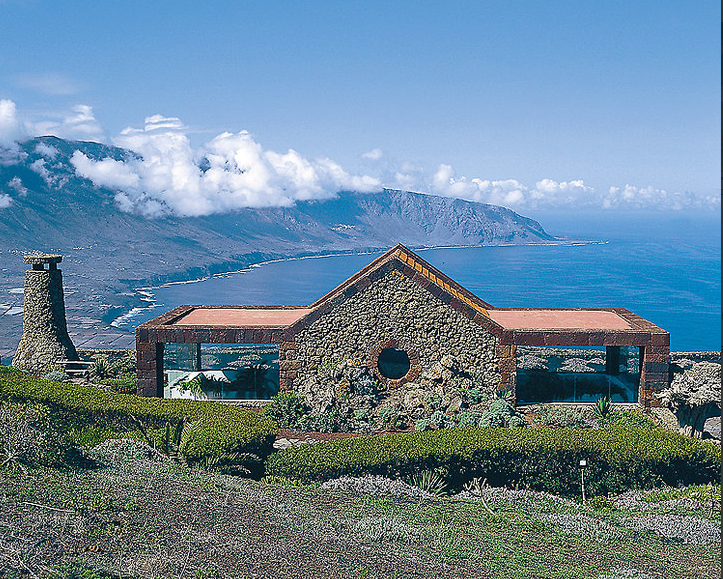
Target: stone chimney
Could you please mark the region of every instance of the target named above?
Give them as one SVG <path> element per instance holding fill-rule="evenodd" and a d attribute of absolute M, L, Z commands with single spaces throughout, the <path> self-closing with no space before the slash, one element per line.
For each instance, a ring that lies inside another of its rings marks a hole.
<path fill-rule="evenodd" d="M 25 274 L 23 319 L 23 334 L 12 363 L 15 367 L 35 373 L 39 373 L 59 360 L 78 360 L 78 355 L 67 331 L 61 271 L 56 266 L 62 259 L 62 255 L 30 254 L 23 257 L 24 263 L 32 264 L 32 269 L 27 270 Z"/>

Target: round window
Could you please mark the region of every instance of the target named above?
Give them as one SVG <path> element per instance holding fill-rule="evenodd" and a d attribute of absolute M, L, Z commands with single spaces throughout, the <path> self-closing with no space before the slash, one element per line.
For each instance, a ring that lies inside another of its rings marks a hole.
<path fill-rule="evenodd" d="M 410 360 L 408 355 L 404 350 L 396 348 L 385 348 L 380 352 L 377 363 L 379 372 L 383 377 L 396 380 L 405 377 L 410 369 Z"/>

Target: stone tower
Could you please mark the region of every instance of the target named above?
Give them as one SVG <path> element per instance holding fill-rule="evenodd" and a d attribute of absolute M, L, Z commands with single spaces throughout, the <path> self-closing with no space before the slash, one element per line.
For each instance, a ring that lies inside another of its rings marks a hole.
<path fill-rule="evenodd" d="M 23 324 L 23 334 L 12 363 L 15 367 L 35 373 L 39 373 L 59 360 L 78 360 L 77 353 L 67 331 L 61 271 L 56 266 L 62 259 L 62 255 L 32 254 L 24 256 L 23 261 L 32 265 L 32 269 L 27 270 L 25 274 Z"/>

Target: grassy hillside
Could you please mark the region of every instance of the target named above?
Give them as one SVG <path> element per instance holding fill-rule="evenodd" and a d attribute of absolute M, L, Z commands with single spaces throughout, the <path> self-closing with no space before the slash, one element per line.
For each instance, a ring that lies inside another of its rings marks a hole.
<path fill-rule="evenodd" d="M 712 512 L 710 504 L 679 497 L 676 491 L 642 496 L 653 501 L 630 497 L 595 503 L 595 507 L 527 491 L 491 491 L 485 502 L 472 499 L 373 495 L 308 486 L 282 486 L 182 468 L 168 461 L 146 459 L 128 449 L 114 452 L 108 441 L 100 454 L 106 466 L 72 473 L 43 468 L 24 475 L 0 473 L 0 577 L 167 578 L 409 578 L 639 578 L 716 578 L 720 576 L 720 542 L 701 543 L 702 532 L 720 525 L 718 504 Z"/>

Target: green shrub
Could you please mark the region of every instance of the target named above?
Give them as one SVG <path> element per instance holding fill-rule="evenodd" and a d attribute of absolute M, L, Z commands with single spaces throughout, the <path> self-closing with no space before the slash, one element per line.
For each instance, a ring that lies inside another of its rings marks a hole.
<path fill-rule="evenodd" d="M 536 423 L 547 426 L 570 428 L 581 428 L 586 426 L 585 418 L 581 412 L 573 408 L 554 406 L 544 406 L 537 412 Z"/>
<path fill-rule="evenodd" d="M 355 432 L 365 434 L 371 434 L 376 428 L 376 422 L 373 417 L 370 410 L 366 409 L 357 409 L 353 411 L 352 417 L 347 418 L 345 425 L 346 429 L 351 432 Z"/>
<path fill-rule="evenodd" d="M 424 418 L 416 420 L 415 425 L 415 431 L 424 431 L 431 430 L 432 426 L 430 420 L 426 418 Z"/>
<path fill-rule="evenodd" d="M 314 414 L 305 414 L 297 423 L 296 428 L 301 431 L 329 433 L 342 431 L 345 422 L 345 418 L 337 408 L 333 408 L 326 413 Z"/>
<path fill-rule="evenodd" d="M 656 424 L 649 416 L 638 410 L 623 410 L 609 413 L 602 418 L 598 419 L 599 426 L 605 428 L 611 426 L 634 427 L 649 430 L 656 428 Z"/>
<path fill-rule="evenodd" d="M 382 385 L 374 378 L 368 375 L 361 375 L 360 377 L 350 382 L 350 387 L 353 392 L 358 395 L 375 395 L 382 389 Z"/>
<path fill-rule="evenodd" d="M 471 426 L 478 426 L 482 418 L 482 412 L 461 412 L 456 416 L 458 427 L 463 428 Z"/>
<path fill-rule="evenodd" d="M 264 407 L 262 411 L 265 417 L 273 421 L 281 428 L 293 428 L 304 415 L 308 413 L 310 409 L 301 396 L 291 390 L 287 392 L 282 392 L 272 397 L 271 403 Z"/>
<path fill-rule="evenodd" d="M 134 353 L 131 353 L 111 363 L 110 371 L 113 376 L 123 376 L 129 374 L 135 374 L 136 370 L 136 361 Z"/>
<path fill-rule="evenodd" d="M 587 500 L 587 506 L 597 511 L 613 511 L 617 510 L 615 505 L 612 500 L 607 497 L 603 496 L 594 496 Z"/>
<path fill-rule="evenodd" d="M 630 488 L 649 488 L 653 486 L 701 483 L 717 480 L 721 462 L 719 449 L 708 443 L 688 438 L 662 429 L 644 430 L 633 428 L 612 427 L 605 429 L 518 429 L 473 427 L 370 436 L 331 441 L 316 445 L 304 445 L 280 451 L 269 458 L 266 472 L 273 475 L 297 478 L 307 481 L 320 481 L 345 475 L 358 476 L 373 474 L 394 478 L 407 477 L 421 471 L 447 468 L 449 485 L 456 488 L 475 477 L 486 479 L 493 486 L 516 486 L 575 496 L 580 492 L 578 463 L 581 458 L 587 459 L 586 486 L 590 495 L 605 495 L 611 492 L 622 492 Z"/>
<path fill-rule="evenodd" d="M 274 424 L 259 414 L 249 410 L 212 402 L 171 399 L 146 398 L 109 391 L 92 386 L 81 386 L 67 383 L 46 381 L 32 378 L 11 368 L 0 367 L 0 399 L 15 401 L 33 401 L 48 405 L 52 408 L 80 415 L 89 424 L 96 425 L 126 423 L 129 430 L 134 430 L 141 426 L 145 428 L 164 428 L 166 423 L 175 425 L 183 421 L 197 425 L 190 436 L 183 440 L 181 451 L 188 461 L 198 461 L 208 456 L 216 456 L 232 452 L 251 452 L 263 457 L 271 451 L 276 429 Z"/>
<path fill-rule="evenodd" d="M 126 394 L 133 394 L 136 392 L 137 384 L 137 379 L 135 374 L 129 374 L 115 378 L 108 378 L 100 380 L 100 384 L 107 386 L 113 391 Z"/>
<path fill-rule="evenodd" d="M 685 488 L 667 488 L 653 491 L 641 497 L 642 501 L 654 503 L 685 498 L 690 498 L 697 501 L 706 503 L 715 502 L 720 503 L 721 497 L 721 485 L 696 485 Z"/>
<path fill-rule="evenodd" d="M 499 397 L 490 405 L 489 409 L 482 414 L 479 422 L 479 426 L 484 427 L 521 427 L 525 425 L 524 418 L 514 408 L 509 401 L 503 397 Z"/>
<path fill-rule="evenodd" d="M 61 381 L 67 380 L 68 378 L 67 374 L 61 369 L 52 370 L 42 375 L 42 379 L 46 380 Z"/>
<path fill-rule="evenodd" d="M 602 398 L 597 399 L 594 405 L 593 410 L 597 418 L 600 419 L 607 417 L 612 411 L 611 401 L 609 397 L 605 396 L 600 397 Z"/>
<path fill-rule="evenodd" d="M 89 368 L 89 372 L 91 377 L 98 379 L 103 379 L 110 378 L 112 374 L 112 368 L 110 363 L 104 358 L 98 358 Z"/>
<path fill-rule="evenodd" d="M 74 427 L 64 431 L 63 433 L 66 439 L 71 443 L 79 447 L 86 448 L 91 448 L 109 439 L 117 439 L 121 433 L 124 438 L 131 438 L 139 440 L 144 439 L 139 430 L 130 430 L 132 431 L 121 430 L 116 426 L 86 424 L 81 427 Z"/>
<path fill-rule="evenodd" d="M 405 481 L 409 484 L 417 487 L 424 491 L 437 496 L 441 496 L 447 488 L 446 482 L 443 476 L 439 472 L 433 471 L 423 471 L 423 472 L 412 475 Z"/>
<path fill-rule="evenodd" d="M 442 409 L 442 400 L 441 396 L 437 395 L 427 395 L 424 400 L 427 407 L 433 412 Z"/>
<path fill-rule="evenodd" d="M 300 487 L 303 483 L 299 479 L 295 479 L 286 477 L 282 477 L 270 475 L 266 475 L 259 482 L 271 485 L 275 485 L 289 487 Z"/>
<path fill-rule="evenodd" d="M 25 470 L 30 467 L 43 465 L 47 466 L 57 464 L 65 453 L 66 445 L 59 433 L 51 424 L 49 408 L 37 403 L 23 403 L 5 402 L 0 405 L 0 468 L 18 469 Z"/>
<path fill-rule="evenodd" d="M 478 388 L 474 387 L 462 391 L 466 397 L 470 405 L 474 405 L 485 401 L 489 398 L 487 394 L 482 390 Z"/>
<path fill-rule="evenodd" d="M 381 428 L 386 429 L 391 429 L 396 427 L 398 423 L 398 414 L 391 406 L 386 406 L 379 409 L 377 413 L 378 421 Z"/>
<path fill-rule="evenodd" d="M 456 426 L 455 422 L 441 410 L 436 410 L 438 411 L 433 412 L 429 418 L 430 424 L 437 429 L 452 428 Z"/>

